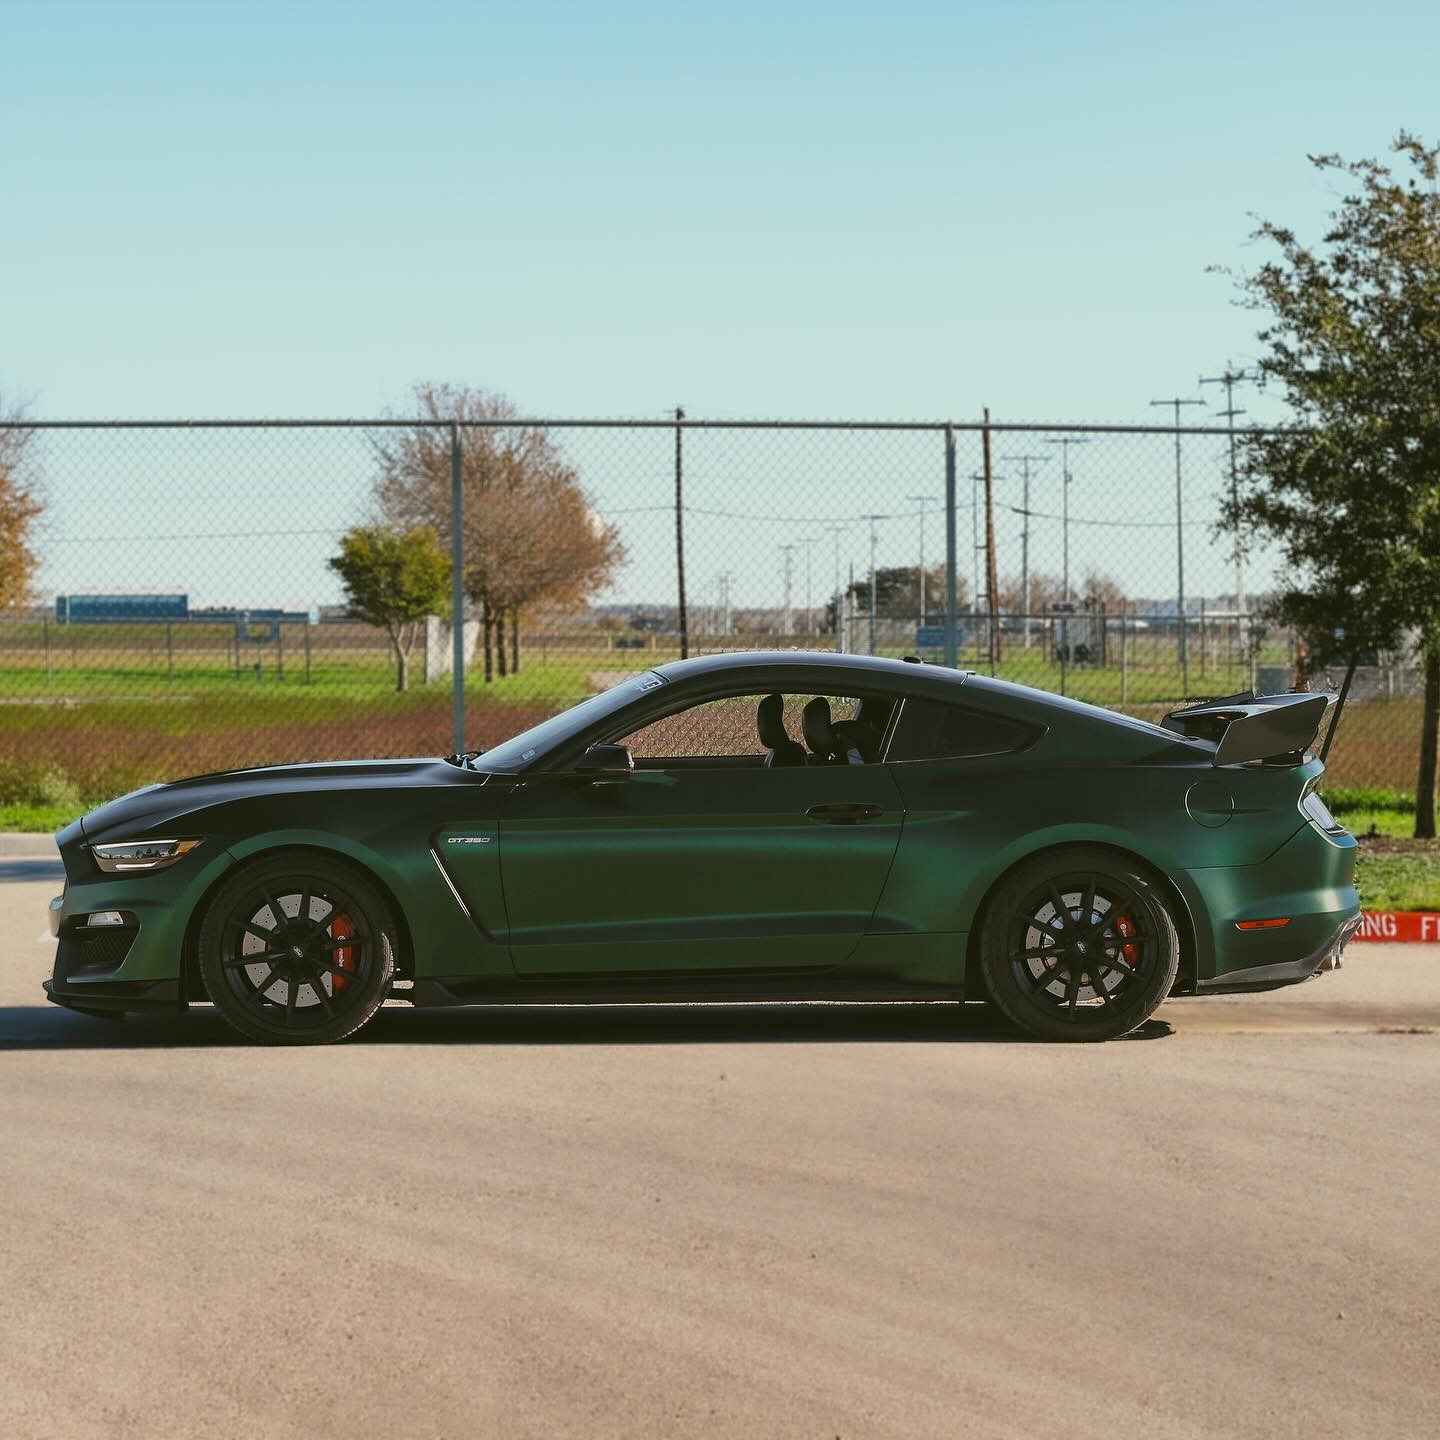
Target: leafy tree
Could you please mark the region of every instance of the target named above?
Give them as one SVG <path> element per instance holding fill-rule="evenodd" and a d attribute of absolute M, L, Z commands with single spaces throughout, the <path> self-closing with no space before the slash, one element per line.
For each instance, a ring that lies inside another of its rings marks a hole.
<path fill-rule="evenodd" d="M 491 424 L 463 430 L 462 481 L 466 593 L 481 611 L 485 680 L 520 669 L 519 622 L 522 610 L 541 605 L 576 609 L 611 582 L 625 554 L 616 529 L 596 516 L 573 468 L 563 458 L 544 431 L 522 425 Z M 380 431 L 372 438 L 381 464 L 377 492 L 381 511 L 393 524 L 429 524 L 447 544 L 450 532 L 451 480 L 450 435 L 443 425 L 421 423 L 411 427 Z M 414 392 L 419 421 L 513 421 L 522 418 L 516 406 L 500 394 L 462 387 L 422 384 Z M 508 658 L 505 641 L 506 625 L 511 630 Z"/>
<path fill-rule="evenodd" d="M 23 407 L 16 405 L 7 407 L 0 396 L 0 609 L 14 609 L 33 599 L 32 585 L 38 562 L 32 544 L 34 526 L 43 509 L 37 492 L 32 461 L 34 430 L 23 428 Z"/>
<path fill-rule="evenodd" d="M 356 527 L 341 538 L 341 553 L 328 562 L 344 583 L 350 609 L 363 620 L 384 629 L 393 647 L 397 670 L 397 691 L 408 690 L 410 653 L 427 615 L 449 613 L 450 561 L 433 529 L 418 527 L 404 530 L 382 526 Z"/>
<path fill-rule="evenodd" d="M 1398 174 L 1377 159 L 1347 162 L 1335 154 L 1310 157 L 1321 173 L 1346 177 L 1349 186 L 1318 245 L 1306 245 L 1289 229 L 1264 220 L 1254 236 L 1275 246 L 1279 255 L 1237 279 L 1243 302 L 1267 316 L 1259 333 L 1261 383 L 1280 389 L 1294 420 L 1277 433 L 1245 437 L 1246 485 L 1226 510 L 1222 527 L 1275 538 L 1294 582 L 1277 594 L 1274 612 L 1313 635 L 1343 633 L 1343 648 L 1362 651 L 1413 637 L 1425 672 L 1418 770 L 1416 835 L 1434 836 L 1437 740 L 1440 723 L 1440 187 L 1440 151 L 1402 132 L 1393 147 L 1410 172 Z"/>

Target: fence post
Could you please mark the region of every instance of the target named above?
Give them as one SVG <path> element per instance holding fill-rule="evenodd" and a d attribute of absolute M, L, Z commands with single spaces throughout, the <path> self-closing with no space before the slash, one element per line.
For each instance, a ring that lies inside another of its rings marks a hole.
<path fill-rule="evenodd" d="M 946 528 L 946 583 L 944 646 L 944 665 L 953 669 L 957 664 L 957 545 L 956 522 L 956 453 L 953 427 L 947 424 L 944 436 Z"/>
<path fill-rule="evenodd" d="M 464 574 L 462 455 L 459 427 L 453 421 L 450 426 L 451 458 L 451 552 L 452 574 L 452 639 L 453 743 L 457 755 L 465 750 L 465 713 L 464 668 L 465 663 L 464 604 L 465 595 Z"/>
<path fill-rule="evenodd" d="M 1207 667 L 1207 621 L 1205 600 L 1202 595 L 1199 605 L 1200 673 L 1202 678 L 1206 675 Z"/>
<path fill-rule="evenodd" d="M 311 626 L 307 615 L 304 625 L 304 683 L 308 686 L 311 682 Z"/>
<path fill-rule="evenodd" d="M 1120 637 L 1121 655 L 1120 663 L 1121 671 L 1121 706 L 1128 704 L 1128 623 L 1127 608 L 1122 605 L 1121 618 L 1121 633 Z"/>
<path fill-rule="evenodd" d="M 167 671 L 167 679 L 173 680 L 173 645 L 172 622 L 167 620 L 166 627 Z"/>
<path fill-rule="evenodd" d="M 986 514 L 986 579 L 989 620 L 989 669 L 992 677 L 996 674 L 997 664 L 1002 658 L 998 593 L 998 571 L 994 520 L 993 477 L 989 407 L 985 407 L 983 413 L 984 424 L 982 429 L 984 482 Z"/>
<path fill-rule="evenodd" d="M 276 623 L 276 634 L 277 682 L 283 682 L 284 676 L 283 631 L 283 623 Z"/>
<path fill-rule="evenodd" d="M 53 673 L 50 640 L 48 616 L 42 617 L 44 650 L 47 681 L 47 686 L 53 683 Z"/>
<path fill-rule="evenodd" d="M 676 407 L 674 478 L 675 484 L 675 514 L 676 564 L 680 658 L 688 658 L 688 622 L 686 592 L 683 484 L 683 429 L 684 411 L 682 407 Z"/>

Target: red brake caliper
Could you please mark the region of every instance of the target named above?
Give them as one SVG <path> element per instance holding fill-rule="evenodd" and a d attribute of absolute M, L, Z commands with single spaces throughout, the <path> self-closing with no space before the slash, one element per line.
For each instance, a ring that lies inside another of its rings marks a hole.
<path fill-rule="evenodd" d="M 339 940 L 351 937 L 355 934 L 354 926 L 348 915 L 341 913 L 334 917 L 329 928 L 332 938 Z M 356 970 L 355 947 L 341 946 L 332 952 L 334 963 L 344 970 L 351 971 Z M 348 979 L 332 973 L 332 993 L 338 997 L 349 983 Z"/>
<path fill-rule="evenodd" d="M 1115 928 L 1121 937 L 1133 937 L 1137 931 L 1128 914 L 1122 914 L 1116 919 Z M 1137 963 L 1138 955 L 1138 946 L 1131 940 L 1121 946 L 1121 954 L 1125 961 L 1133 966 Z"/>

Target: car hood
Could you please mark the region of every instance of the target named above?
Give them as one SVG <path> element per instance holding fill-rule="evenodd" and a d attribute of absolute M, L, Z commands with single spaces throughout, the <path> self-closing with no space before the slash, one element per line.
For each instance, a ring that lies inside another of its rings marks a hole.
<path fill-rule="evenodd" d="M 367 760 L 269 766 L 215 773 L 145 787 L 112 800 L 85 815 L 77 824 L 86 840 L 114 838 L 121 832 L 148 832 L 198 811 L 229 802 L 256 797 L 352 790 L 372 790 L 483 783 L 485 777 L 433 758 L 389 760 Z"/>

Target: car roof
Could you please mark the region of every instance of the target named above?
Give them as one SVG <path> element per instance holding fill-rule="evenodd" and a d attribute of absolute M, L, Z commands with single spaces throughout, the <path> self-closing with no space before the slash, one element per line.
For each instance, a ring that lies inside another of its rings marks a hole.
<path fill-rule="evenodd" d="M 886 657 L 813 650 L 788 649 L 722 652 L 671 662 L 655 667 L 655 671 L 671 683 L 706 676 L 742 675 L 747 670 L 793 669 L 797 672 L 833 672 L 838 676 L 864 676 L 891 681 L 914 681 L 918 676 L 956 685 L 962 684 L 973 672 Z"/>

